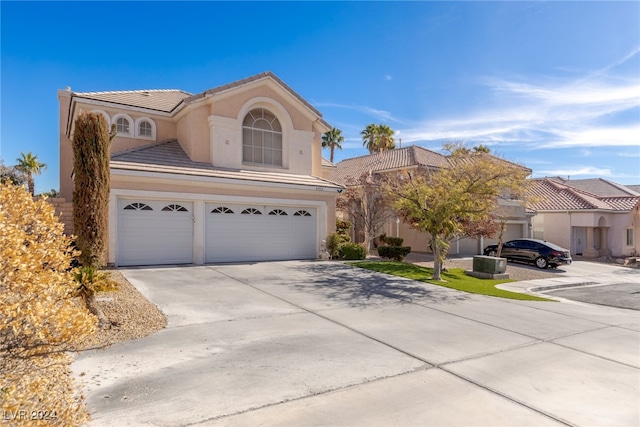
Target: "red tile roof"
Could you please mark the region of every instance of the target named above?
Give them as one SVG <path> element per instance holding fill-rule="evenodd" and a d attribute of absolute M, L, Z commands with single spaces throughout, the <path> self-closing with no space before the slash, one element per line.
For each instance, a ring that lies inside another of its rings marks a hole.
<path fill-rule="evenodd" d="M 343 160 L 336 165 L 336 169 L 331 172 L 330 179 L 343 185 L 351 181 L 356 180 L 365 173 L 374 172 L 379 172 L 389 170 L 414 167 L 424 167 L 439 168 L 448 166 L 448 162 L 447 157 L 433 151 L 417 146 L 411 146 L 403 148 L 391 150 Z"/>
<path fill-rule="evenodd" d="M 597 210 L 618 211 L 628 211 L 634 208 L 640 201 L 640 195 L 633 195 L 609 197 L 602 197 L 568 185 L 571 181 L 565 181 L 562 183 L 555 179 L 544 178 L 532 180 L 532 184 L 528 191 L 528 196 L 530 200 L 527 205 L 527 208 L 535 211 Z"/>

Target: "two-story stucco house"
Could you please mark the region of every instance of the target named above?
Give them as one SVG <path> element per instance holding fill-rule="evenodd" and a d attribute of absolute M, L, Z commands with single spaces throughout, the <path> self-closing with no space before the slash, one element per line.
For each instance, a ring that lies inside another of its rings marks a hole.
<path fill-rule="evenodd" d="M 111 189 L 110 193 L 108 262 L 120 266 L 188 263 L 199 264 L 215 262 L 317 258 L 322 242 L 335 227 L 335 200 L 341 187 L 323 178 L 323 160 L 321 154 L 321 135 L 330 128 L 319 112 L 272 73 L 267 72 L 193 95 L 179 90 L 152 90 L 78 93 L 68 89 L 58 91 L 60 111 L 60 195 L 70 202 L 73 192 L 72 170 L 73 166 L 72 144 L 75 118 L 84 110 L 102 114 L 109 123 L 117 127 L 117 135 L 111 145 Z"/>

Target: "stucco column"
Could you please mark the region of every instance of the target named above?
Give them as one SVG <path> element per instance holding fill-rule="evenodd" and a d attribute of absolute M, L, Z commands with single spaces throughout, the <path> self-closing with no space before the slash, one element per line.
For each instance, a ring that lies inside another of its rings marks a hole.
<path fill-rule="evenodd" d="M 611 252 L 608 247 L 607 242 L 607 235 L 608 227 L 600 227 L 600 242 L 599 256 L 611 256 Z"/>
<path fill-rule="evenodd" d="M 586 258 L 597 258 L 599 254 L 598 250 L 594 249 L 594 227 L 586 227 L 586 247 L 584 251 L 582 256 Z"/>

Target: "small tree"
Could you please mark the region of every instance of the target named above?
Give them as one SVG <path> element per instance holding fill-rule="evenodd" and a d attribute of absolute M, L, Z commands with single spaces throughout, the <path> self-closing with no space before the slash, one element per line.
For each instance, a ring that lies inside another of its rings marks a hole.
<path fill-rule="evenodd" d="M 441 280 L 442 264 L 448 250 L 450 240 L 463 232 L 465 224 L 475 224 L 487 220 L 496 209 L 500 197 L 522 197 L 526 187 L 526 178 L 531 171 L 525 168 L 490 155 L 483 151 L 455 149 L 449 157 L 449 167 L 431 173 L 423 170 L 413 173 L 405 173 L 402 178 L 390 183 L 387 191 L 395 200 L 394 204 L 400 216 L 414 227 L 430 235 L 434 258 L 434 280 Z"/>
<path fill-rule="evenodd" d="M 81 253 L 79 259 L 83 265 L 97 268 L 103 266 L 106 249 L 107 238 L 109 192 L 110 188 L 110 172 L 109 167 L 110 145 L 114 134 L 110 134 L 106 120 L 102 115 L 97 113 L 86 112 L 79 115 L 75 122 L 75 129 L 73 137 L 74 173 L 73 211 L 74 227 L 77 236 L 76 241 L 77 246 Z"/>
<path fill-rule="evenodd" d="M 350 181 L 347 185 L 345 190 L 340 195 L 337 200 L 337 207 L 347 213 L 349 218 L 353 223 L 357 230 L 361 230 L 364 235 L 364 243 L 367 251 L 371 250 L 373 241 L 377 235 L 381 233 L 385 224 L 394 214 L 391 204 L 391 199 L 384 190 L 384 185 L 385 177 L 379 174 L 363 174 L 360 178 Z"/>
<path fill-rule="evenodd" d="M 64 226 L 57 219 L 54 208 L 44 200 L 33 200 L 24 187 L 0 183 L 0 405 L 5 417 L 30 409 L 55 412 L 55 425 L 80 425 L 89 418 L 81 396 L 75 389 L 68 367 L 72 360 L 66 353 L 95 330 L 95 318 L 74 298 L 75 286 L 69 270 L 73 254 L 68 250 L 72 239 L 63 234 Z"/>
<path fill-rule="evenodd" d="M 23 172 L 19 170 L 14 166 L 6 166 L 1 158 L 0 161 L 0 184 L 4 184 L 7 183 L 18 186 L 25 185 L 27 182 L 27 176 Z"/>

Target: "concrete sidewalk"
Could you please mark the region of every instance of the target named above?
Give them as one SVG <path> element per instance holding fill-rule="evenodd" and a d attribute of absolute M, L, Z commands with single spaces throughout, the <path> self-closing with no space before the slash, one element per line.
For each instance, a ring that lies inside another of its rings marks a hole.
<path fill-rule="evenodd" d="M 82 381 L 96 426 L 154 425 L 171 426 L 201 425 L 380 426 L 432 425 L 525 426 L 529 425 L 636 426 L 640 424 L 640 315 L 629 310 L 572 304 L 507 300 L 470 294 L 354 268 L 335 262 L 275 262 L 254 264 L 124 270 L 126 277 L 169 316 L 169 327 L 150 337 L 79 355 L 72 368 Z"/>

